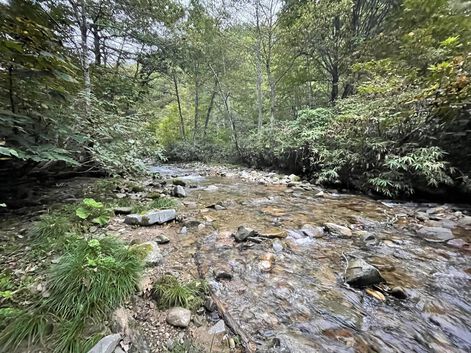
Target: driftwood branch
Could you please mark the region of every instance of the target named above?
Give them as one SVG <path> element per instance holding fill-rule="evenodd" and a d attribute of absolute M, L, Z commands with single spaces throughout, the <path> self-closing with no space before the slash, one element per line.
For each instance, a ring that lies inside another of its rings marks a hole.
<path fill-rule="evenodd" d="M 238 323 L 232 316 L 225 307 L 223 303 L 217 296 L 211 288 L 209 290 L 211 298 L 215 305 L 220 316 L 224 321 L 225 323 L 234 334 L 240 337 L 243 348 L 245 353 L 254 353 L 257 351 L 256 344 L 246 332 L 242 329 Z M 195 261 L 197 268 L 198 274 L 201 279 L 205 279 L 205 274 L 201 263 L 200 244 L 197 244 L 197 251 L 195 255 Z"/>

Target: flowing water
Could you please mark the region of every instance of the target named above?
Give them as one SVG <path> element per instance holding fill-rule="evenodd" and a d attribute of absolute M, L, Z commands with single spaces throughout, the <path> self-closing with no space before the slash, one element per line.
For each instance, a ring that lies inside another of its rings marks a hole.
<path fill-rule="evenodd" d="M 153 168 L 165 176 L 178 176 L 198 186 L 189 190 L 186 202 L 195 202 L 201 207 L 192 214 L 207 223 L 205 228 L 182 235 L 181 253 L 194 254 L 194 244 L 198 243 L 202 267 L 214 291 L 243 330 L 257 342 L 260 352 L 444 352 L 471 352 L 471 346 L 471 272 L 470 253 L 467 248 L 458 249 L 447 244 L 427 242 L 413 231 L 419 214 L 433 206 L 408 203 L 388 203 L 362 196 L 327 192 L 321 197 L 316 196 L 318 190 L 305 190 L 298 186 L 291 188 L 281 184 L 263 184 L 244 180 L 239 172 L 227 177 L 193 175 L 191 170 L 168 168 Z M 362 258 L 379 268 L 389 287 L 402 286 L 408 297 L 400 301 L 389 294 L 384 301 L 345 284 L 344 277 L 347 261 L 354 258 Z M 321 226 L 328 222 L 349 226 L 353 231 L 353 237 L 341 237 L 327 233 L 322 237 L 310 238 L 295 232 L 305 224 Z M 265 239 L 260 242 L 236 243 L 232 235 L 240 225 L 250 227 L 263 234 L 287 231 L 289 235 L 283 239 Z M 471 237 L 470 228 L 457 226 L 453 219 L 461 214 L 456 206 L 447 205 L 445 215 L 426 222 L 448 221 L 456 238 L 469 242 Z M 221 271 L 233 273 L 232 279 L 216 281 L 213 275 Z M 218 203 L 226 209 L 216 210 L 203 208 Z"/>

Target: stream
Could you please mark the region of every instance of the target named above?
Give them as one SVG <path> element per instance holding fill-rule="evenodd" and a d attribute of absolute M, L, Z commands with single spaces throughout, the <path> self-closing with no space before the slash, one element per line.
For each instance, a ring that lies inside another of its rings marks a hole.
<path fill-rule="evenodd" d="M 470 212 L 465 206 L 410 203 L 376 200 L 368 197 L 321 189 L 306 183 L 292 181 L 276 174 L 242 170 L 223 170 L 216 173 L 210 168 L 185 169 L 172 166 L 154 167 L 152 171 L 168 178 L 178 178 L 186 182 L 187 197 L 181 200 L 188 210 L 178 236 L 182 239 L 178 251 L 184 256 L 194 256 L 196 243 L 201 264 L 213 291 L 240 326 L 257 344 L 260 352 L 307 353 L 316 352 L 471 352 L 471 268 L 469 246 L 471 239 Z M 359 257 L 379 269 L 387 282 L 374 290 L 384 292 L 383 299 L 371 295 L 364 289 L 351 288 L 344 279 L 347 262 Z M 327 223 L 347 226 L 352 232 L 346 236 L 327 231 L 320 235 L 307 236 L 300 229 L 306 226 L 323 227 Z M 268 234 L 272 238 L 258 238 L 253 241 L 235 242 L 233 235 L 241 225 L 252 228 L 261 234 Z M 446 242 L 416 231 L 424 227 L 451 230 L 454 239 Z M 398 299 L 383 289 L 399 286 L 407 298 Z M 204 227 L 190 228 L 194 217 L 204 222 Z"/>

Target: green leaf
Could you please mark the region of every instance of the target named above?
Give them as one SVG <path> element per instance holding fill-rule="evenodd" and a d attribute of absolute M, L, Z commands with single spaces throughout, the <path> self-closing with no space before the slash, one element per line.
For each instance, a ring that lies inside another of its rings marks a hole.
<path fill-rule="evenodd" d="M 83 200 L 83 204 L 89 207 L 94 208 L 101 208 L 103 207 L 103 203 L 95 201 L 94 199 L 90 198 L 86 198 Z"/>
<path fill-rule="evenodd" d="M 92 222 L 101 225 L 99 226 L 103 226 L 106 225 L 109 221 L 109 217 L 105 215 L 100 215 L 100 216 L 93 219 L 92 218 Z"/>
<path fill-rule="evenodd" d="M 91 215 L 91 212 L 85 208 L 84 207 L 80 207 L 76 209 L 76 215 L 80 218 L 85 220 L 86 219 Z"/>

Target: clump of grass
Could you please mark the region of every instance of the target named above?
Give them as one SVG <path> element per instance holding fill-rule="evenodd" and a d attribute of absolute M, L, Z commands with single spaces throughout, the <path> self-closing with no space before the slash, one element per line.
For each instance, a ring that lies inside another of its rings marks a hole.
<path fill-rule="evenodd" d="M 34 225 L 32 229 L 31 234 L 35 237 L 42 239 L 40 240 L 49 239 L 57 239 L 63 236 L 67 233 L 71 231 L 71 217 L 62 213 L 53 213 L 55 214 L 47 213 L 49 214 L 42 215 L 39 219 Z"/>
<path fill-rule="evenodd" d="M 48 289 L 51 295 L 45 302 L 48 308 L 56 315 L 65 319 L 72 319 L 77 316 L 90 317 L 101 315 L 120 305 L 124 300 L 134 292 L 142 267 L 141 255 L 136 251 L 130 250 L 116 239 L 109 237 L 107 238 L 78 241 L 76 246 L 67 254 L 63 256 L 60 262 L 52 268 Z"/>
<path fill-rule="evenodd" d="M 8 325 L 0 334 L 0 352 L 16 350 L 23 343 L 31 344 L 39 342 L 49 343 L 54 349 L 54 353 L 76 353 L 85 352 L 100 338 L 95 334 L 86 334 L 85 322 L 97 322 L 108 315 L 134 293 L 143 266 L 142 255 L 139 251 L 131 249 L 116 239 L 109 237 L 107 238 L 86 240 L 78 239 L 61 258 L 60 262 L 52 267 L 49 274 L 48 298 L 42 298 L 38 304 L 11 321 Z"/>
<path fill-rule="evenodd" d="M 175 200 L 169 198 L 163 197 L 155 199 L 149 204 L 149 206 L 152 209 L 167 209 L 176 207 L 176 203 Z"/>
<path fill-rule="evenodd" d="M 196 309 L 202 305 L 205 296 L 208 292 L 208 287 L 206 283 L 207 282 L 195 280 L 185 283 L 180 282 L 176 277 L 169 275 L 165 275 L 156 282 L 154 286 L 154 297 L 161 308 L 169 308 L 179 306 L 187 308 L 192 310 Z"/>
<path fill-rule="evenodd" d="M 186 341 L 175 343 L 172 348 L 169 352 L 174 353 L 204 353 L 205 351 L 203 348 L 196 345 L 192 342 L 188 340 L 184 340 Z"/>

